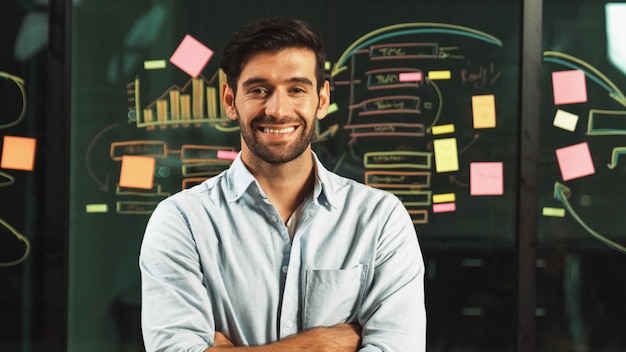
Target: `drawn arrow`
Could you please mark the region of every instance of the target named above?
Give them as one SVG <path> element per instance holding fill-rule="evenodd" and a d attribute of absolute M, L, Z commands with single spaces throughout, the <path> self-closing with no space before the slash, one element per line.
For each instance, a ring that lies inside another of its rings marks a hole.
<path fill-rule="evenodd" d="M 15 183 L 15 179 L 12 175 L 2 172 L 0 172 L 0 187 L 9 186 Z"/>
<path fill-rule="evenodd" d="M 0 129 L 10 128 L 20 123 L 24 119 L 27 106 L 27 102 L 26 93 L 24 86 L 25 83 L 23 79 L 14 75 L 4 72 L 0 71 L 0 77 L 13 81 L 18 87 L 21 93 L 22 101 L 22 106 L 20 114 L 14 121 L 4 124 L 0 124 Z"/>
<path fill-rule="evenodd" d="M 449 180 L 451 184 L 455 184 L 462 187 L 468 188 L 470 184 L 459 181 L 455 175 L 451 175 L 453 176 L 449 176 Z"/>
<path fill-rule="evenodd" d="M 555 182 L 554 191 L 554 198 L 559 201 L 563 204 L 565 208 L 576 221 L 588 232 L 595 238 L 604 244 L 616 250 L 626 254 L 626 247 L 623 246 L 613 241 L 598 233 L 587 225 L 578 215 L 574 210 L 568 200 L 571 195 L 571 190 L 566 186 L 558 182 Z"/>
<path fill-rule="evenodd" d="M 426 78 L 425 80 L 427 84 L 430 84 L 434 89 L 438 97 L 439 102 L 437 111 L 433 120 L 432 124 L 426 129 L 427 133 L 431 133 L 432 129 L 432 127 L 436 125 L 438 123 L 441 116 L 443 104 L 443 96 L 437 84 L 433 81 Z"/>
<path fill-rule="evenodd" d="M 5 267 L 14 266 L 19 264 L 25 260 L 29 256 L 30 252 L 30 243 L 28 239 L 20 233 L 4 220 L 0 217 L 0 224 L 6 228 L 20 241 L 24 243 L 26 247 L 24 253 L 21 258 L 11 262 L 0 262 L 0 267 Z"/>
<path fill-rule="evenodd" d="M 475 133 L 470 142 L 459 151 L 459 155 L 464 153 L 474 144 L 475 144 L 480 137 L 480 135 L 479 133 Z"/>
<path fill-rule="evenodd" d="M 611 162 L 607 165 L 609 169 L 613 169 L 617 166 L 618 162 L 618 159 L 620 155 L 626 154 L 626 147 L 617 147 L 613 149 L 611 158 Z"/>
<path fill-rule="evenodd" d="M 502 42 L 497 38 L 486 33 L 467 27 L 442 23 L 405 23 L 392 25 L 375 30 L 363 36 L 349 46 L 346 50 L 340 57 L 331 70 L 331 76 L 334 77 L 348 68 L 344 65 L 350 56 L 355 52 L 376 42 L 384 39 L 406 35 L 438 33 L 448 34 L 471 37 L 498 46 L 502 46 Z"/>
<path fill-rule="evenodd" d="M 324 141 L 335 136 L 339 129 L 339 125 L 338 124 L 334 124 L 324 131 L 317 134 L 315 138 L 314 142 L 319 142 Z"/>
<path fill-rule="evenodd" d="M 90 166 L 90 160 L 91 152 L 94 147 L 96 143 L 104 134 L 113 129 L 118 127 L 120 123 L 115 123 L 105 128 L 96 135 L 89 144 L 86 151 L 85 156 L 85 162 L 88 172 L 91 177 L 99 186 L 102 191 L 108 192 L 108 174 L 107 176 L 107 180 L 103 181 L 99 180 Z"/>
<path fill-rule="evenodd" d="M 609 96 L 620 104 L 626 107 L 626 97 L 618 87 L 606 76 L 592 65 L 580 59 L 570 55 L 558 52 L 550 51 L 546 51 L 544 54 L 544 61 L 552 62 L 563 65 L 570 68 L 583 71 L 587 77 L 594 81 L 609 92 Z"/>

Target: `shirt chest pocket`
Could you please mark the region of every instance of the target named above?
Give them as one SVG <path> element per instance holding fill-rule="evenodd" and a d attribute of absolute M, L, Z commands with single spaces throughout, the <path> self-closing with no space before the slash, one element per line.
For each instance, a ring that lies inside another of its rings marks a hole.
<path fill-rule="evenodd" d="M 364 284 L 366 276 L 367 266 L 363 265 L 359 265 L 353 268 L 342 270 L 307 270 L 304 294 L 303 307 L 303 327 L 306 329 L 319 326 L 331 326 L 339 323 L 352 322 L 356 319 L 357 309 L 360 305 L 363 298 Z"/>

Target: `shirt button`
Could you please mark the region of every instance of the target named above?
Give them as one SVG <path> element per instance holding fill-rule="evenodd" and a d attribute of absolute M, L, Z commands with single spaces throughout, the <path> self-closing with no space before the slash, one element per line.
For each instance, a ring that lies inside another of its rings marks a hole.
<path fill-rule="evenodd" d="M 270 218 L 272 222 L 277 222 L 278 218 L 276 217 L 278 216 L 272 215 Z"/>
<path fill-rule="evenodd" d="M 292 328 L 293 326 L 293 322 L 291 321 L 287 321 L 286 324 L 287 328 Z"/>
<path fill-rule="evenodd" d="M 287 266 L 283 266 L 282 268 L 282 272 L 285 273 L 287 273 L 288 269 L 288 267 Z"/>

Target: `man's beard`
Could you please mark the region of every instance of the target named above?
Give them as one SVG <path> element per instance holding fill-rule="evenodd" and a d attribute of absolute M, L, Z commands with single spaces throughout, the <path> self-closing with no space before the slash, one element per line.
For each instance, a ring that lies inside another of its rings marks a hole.
<path fill-rule="evenodd" d="M 238 119 L 240 127 L 240 133 L 249 150 L 258 158 L 268 163 L 275 164 L 286 163 L 291 161 L 302 155 L 313 140 L 315 135 L 315 128 L 310 128 L 306 135 L 306 124 L 299 124 L 298 128 L 299 132 L 299 135 L 297 140 L 286 145 L 279 147 L 273 148 L 269 146 L 259 143 L 253 132 L 246 126 L 242 124 L 238 114 Z M 276 121 L 275 119 L 266 117 L 258 120 L 272 119 L 272 122 L 277 123 L 282 123 L 285 121 Z M 277 149 L 280 153 L 276 153 Z"/>

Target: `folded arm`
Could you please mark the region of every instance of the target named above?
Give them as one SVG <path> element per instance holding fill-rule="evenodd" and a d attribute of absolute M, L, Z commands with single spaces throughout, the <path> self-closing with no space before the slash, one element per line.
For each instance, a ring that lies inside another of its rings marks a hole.
<path fill-rule="evenodd" d="M 339 324 L 331 327 L 322 327 L 310 329 L 282 340 L 263 346 L 241 347 L 234 346 L 230 340 L 224 335 L 218 332 L 215 335 L 215 346 L 209 348 L 204 352 L 236 351 L 265 352 L 295 351 L 328 352 L 351 352 L 358 351 L 360 344 L 360 333 L 361 329 L 358 325 L 346 324 Z"/>

